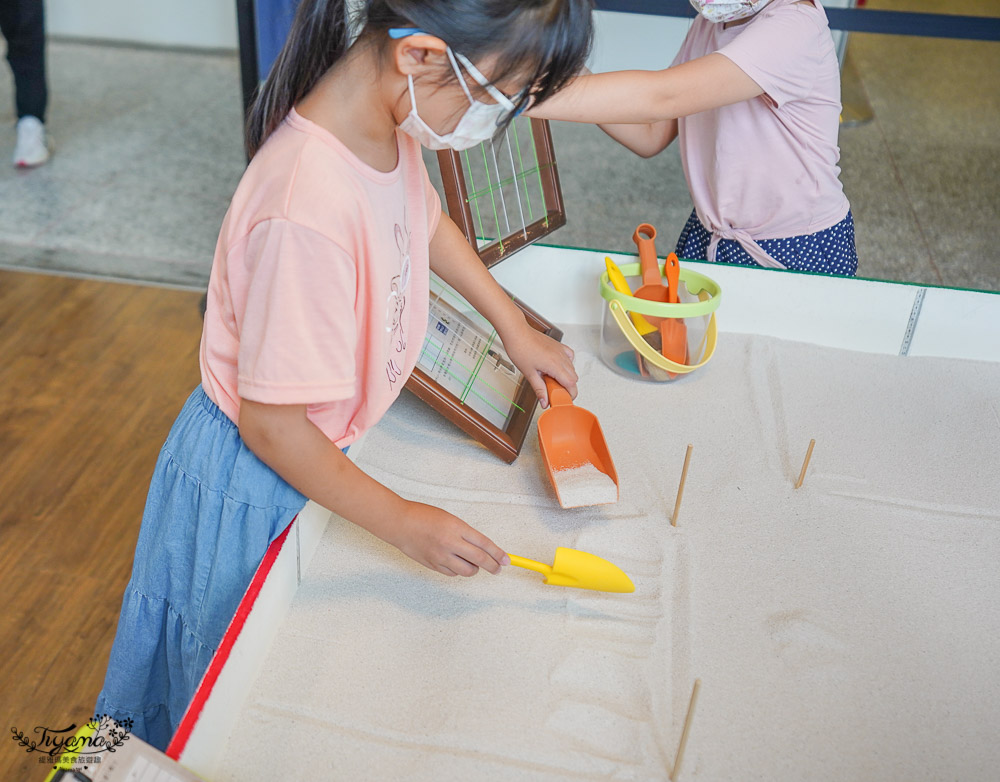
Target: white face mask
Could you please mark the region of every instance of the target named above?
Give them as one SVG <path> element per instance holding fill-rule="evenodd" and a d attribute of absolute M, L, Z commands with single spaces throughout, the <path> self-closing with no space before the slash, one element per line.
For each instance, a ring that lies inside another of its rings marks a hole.
<path fill-rule="evenodd" d="M 768 0 L 690 0 L 692 7 L 710 22 L 728 22 L 743 19 L 754 15 L 771 1 Z"/>
<path fill-rule="evenodd" d="M 453 131 L 442 136 L 427 125 L 417 112 L 412 75 L 408 77 L 408 87 L 412 110 L 398 127 L 430 150 L 450 148 L 456 150 L 466 149 L 493 137 L 508 115 L 516 109 L 514 103 L 491 84 L 475 66 L 461 54 L 456 55 L 470 75 L 496 100 L 496 104 L 485 104 L 473 98 L 455 60 L 455 56 L 449 46 L 447 53 L 458 80 L 470 104 Z"/>

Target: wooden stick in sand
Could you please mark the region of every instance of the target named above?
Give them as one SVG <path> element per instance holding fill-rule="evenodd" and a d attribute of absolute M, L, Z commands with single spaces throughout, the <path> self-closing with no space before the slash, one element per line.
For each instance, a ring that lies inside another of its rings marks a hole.
<path fill-rule="evenodd" d="M 701 684 L 700 679 L 696 679 L 694 683 L 690 700 L 681 736 L 674 764 L 669 776 L 670 782 L 675 782 L 678 773 L 682 762 L 697 698 Z"/>
<path fill-rule="evenodd" d="M 795 489 L 799 488 L 802 486 L 816 440 L 811 438 L 807 451 Z"/>
<path fill-rule="evenodd" d="M 680 481 L 674 508 L 671 518 L 671 525 L 677 527 L 677 519 L 681 502 L 693 446 L 688 443 Z"/>

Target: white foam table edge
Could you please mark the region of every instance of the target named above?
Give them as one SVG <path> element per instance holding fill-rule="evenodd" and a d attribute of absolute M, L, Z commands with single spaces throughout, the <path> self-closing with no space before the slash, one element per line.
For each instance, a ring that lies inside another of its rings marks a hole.
<path fill-rule="evenodd" d="M 909 355 L 918 356 L 950 357 L 983 360 L 998 360 L 1000 352 L 1000 295 L 944 288 L 928 288 L 922 305 L 920 317 L 913 335 Z"/>
<path fill-rule="evenodd" d="M 857 351 L 898 355 L 918 289 L 928 287 L 927 313 L 934 321 L 919 326 L 910 354 L 1000 360 L 1000 339 L 996 339 L 1000 294 L 897 283 L 687 261 L 683 264 L 717 281 L 723 290 L 718 316 L 719 332 L 756 334 Z M 605 305 L 597 284 L 607 255 L 620 264 L 635 262 L 636 255 L 580 249 L 533 245 L 492 268 L 496 279 L 513 294 L 554 323 L 580 325 L 601 323 Z"/>

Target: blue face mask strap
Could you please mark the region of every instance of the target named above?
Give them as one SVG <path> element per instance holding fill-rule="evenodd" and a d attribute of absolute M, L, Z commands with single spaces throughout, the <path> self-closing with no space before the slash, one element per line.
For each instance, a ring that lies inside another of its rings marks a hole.
<path fill-rule="evenodd" d="M 389 28 L 387 31 L 391 39 L 400 39 L 417 34 L 430 34 L 418 28 Z"/>

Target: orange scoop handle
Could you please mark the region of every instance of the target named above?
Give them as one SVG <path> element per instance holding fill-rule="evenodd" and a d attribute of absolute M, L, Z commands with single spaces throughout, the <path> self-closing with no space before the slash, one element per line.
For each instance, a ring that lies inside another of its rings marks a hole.
<path fill-rule="evenodd" d="M 643 223 L 638 226 L 633 235 L 633 240 L 637 246 L 639 255 L 641 273 L 644 286 L 662 284 L 656 254 L 654 241 L 656 236 L 656 230 L 651 224 Z"/>
<path fill-rule="evenodd" d="M 687 364 L 689 356 L 687 341 L 687 328 L 683 319 L 665 319 L 660 323 L 661 335 L 661 355 L 668 359 L 680 364 Z M 664 274 L 668 283 L 668 303 L 679 303 L 679 294 L 680 274 L 679 260 L 676 254 L 671 252 L 664 261 Z"/>
<path fill-rule="evenodd" d="M 676 254 L 672 252 L 665 258 L 664 269 L 664 275 L 667 279 L 668 285 L 668 303 L 679 303 L 679 294 L 680 274 L 679 260 Z"/>
<path fill-rule="evenodd" d="M 573 405 L 573 401 L 571 396 L 567 390 L 553 378 L 547 375 L 543 375 L 546 387 L 548 398 L 550 408 L 560 406 Z"/>

